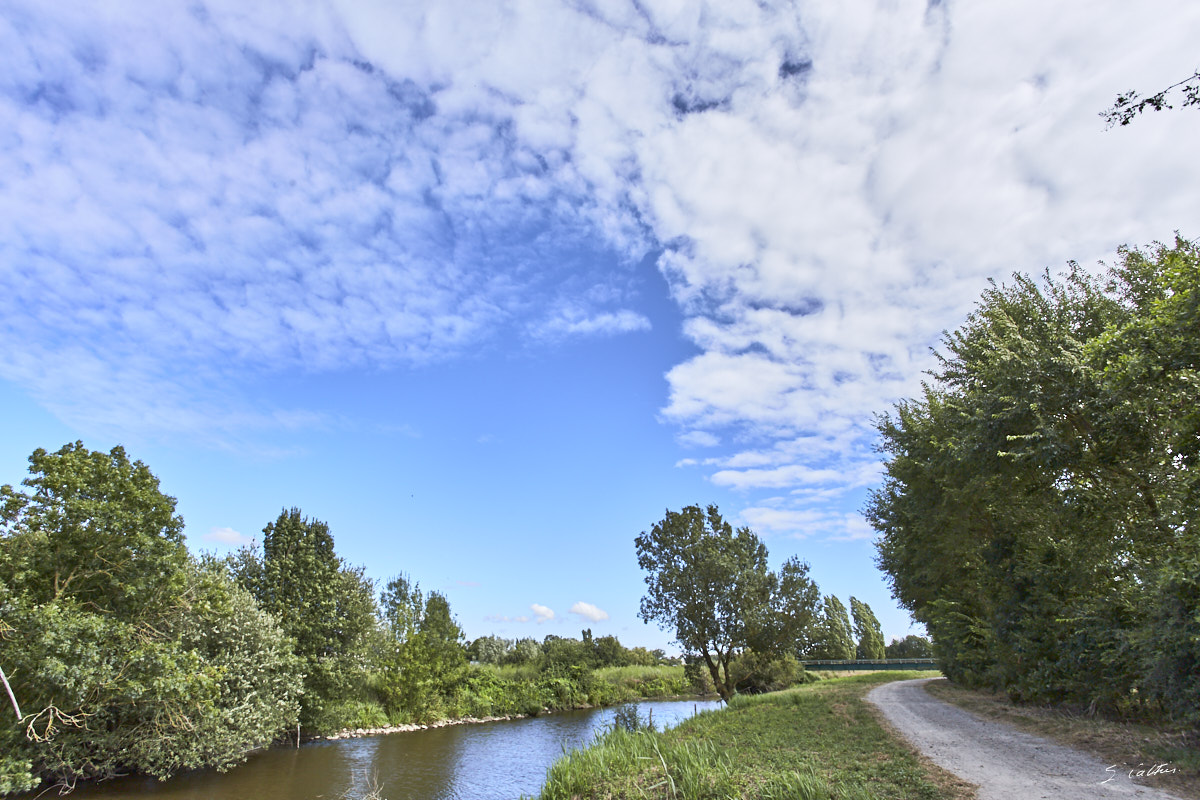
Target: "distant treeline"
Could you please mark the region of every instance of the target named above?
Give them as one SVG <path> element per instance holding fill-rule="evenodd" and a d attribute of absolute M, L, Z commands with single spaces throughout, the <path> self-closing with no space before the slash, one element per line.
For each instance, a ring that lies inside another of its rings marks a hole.
<path fill-rule="evenodd" d="M 963 326 L 945 337 L 939 366 L 919 398 L 902 403 L 878 425 L 889 457 L 885 482 L 869 500 L 867 515 L 880 533 L 879 565 L 890 575 L 895 595 L 932 634 L 942 669 L 956 681 L 1001 688 L 1020 701 L 1066 701 L 1122 713 L 1165 714 L 1200 725 L 1200 281 L 1200 249 L 1178 238 L 1173 247 L 1122 250 L 1119 263 L 1100 279 L 1075 266 L 1062 278 L 1016 276 L 1012 283 L 989 288 Z"/>

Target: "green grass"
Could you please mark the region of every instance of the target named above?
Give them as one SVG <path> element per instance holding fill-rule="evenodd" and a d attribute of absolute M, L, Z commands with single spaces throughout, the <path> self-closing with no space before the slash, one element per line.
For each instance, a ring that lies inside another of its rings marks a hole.
<path fill-rule="evenodd" d="M 862 695 L 881 682 L 934 674 L 893 672 L 865 674 L 819 682 L 776 693 L 735 697 L 729 708 L 701 714 L 666 732 L 616 731 L 606 734 L 588 749 L 572 751 L 551 767 L 540 800 L 569 800 L 573 798 L 684 798 L 699 800 L 731 798 L 791 798 L 795 800 L 933 800 L 962 793 L 962 786 L 913 754 L 907 746 L 885 730 Z"/>

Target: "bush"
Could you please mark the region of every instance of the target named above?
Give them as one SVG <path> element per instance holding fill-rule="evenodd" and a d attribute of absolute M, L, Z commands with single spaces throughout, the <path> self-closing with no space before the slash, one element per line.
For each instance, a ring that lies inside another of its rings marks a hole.
<path fill-rule="evenodd" d="M 782 690 L 803 682 L 804 668 L 792 655 L 770 656 L 747 652 L 735 658 L 730 667 L 731 678 L 737 691 L 743 693 L 755 694 Z"/>

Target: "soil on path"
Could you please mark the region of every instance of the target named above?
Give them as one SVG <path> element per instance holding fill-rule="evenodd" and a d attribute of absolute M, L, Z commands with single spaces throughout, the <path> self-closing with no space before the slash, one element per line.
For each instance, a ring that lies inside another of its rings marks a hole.
<path fill-rule="evenodd" d="M 1121 769 L 1092 756 L 996 722 L 984 720 L 932 696 L 923 686 L 934 678 L 891 682 L 877 687 L 866 696 L 915 748 L 940 766 L 979 787 L 978 800 L 1107 800 L 1111 798 L 1140 798 L 1144 800 L 1179 800 L 1178 796 L 1136 783 Z"/>

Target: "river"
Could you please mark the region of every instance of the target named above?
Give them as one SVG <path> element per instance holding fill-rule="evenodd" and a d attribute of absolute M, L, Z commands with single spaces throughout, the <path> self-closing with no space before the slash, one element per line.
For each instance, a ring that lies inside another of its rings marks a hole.
<path fill-rule="evenodd" d="M 385 800 L 515 800 L 523 794 L 534 795 L 541 787 L 548 767 L 567 750 L 584 746 L 613 722 L 613 708 L 553 713 L 519 720 L 452 726 L 363 738 L 313 742 L 298 748 L 280 748 L 254 753 L 247 762 L 226 773 L 199 770 L 164 782 L 141 778 L 121 778 L 75 790 L 73 800 L 97 798 L 143 798 L 157 800 L 359 800 L 377 783 Z M 719 700 L 688 700 L 646 701 L 638 705 L 641 716 L 651 715 L 660 729 L 692 716 L 695 711 L 719 707 Z"/>

